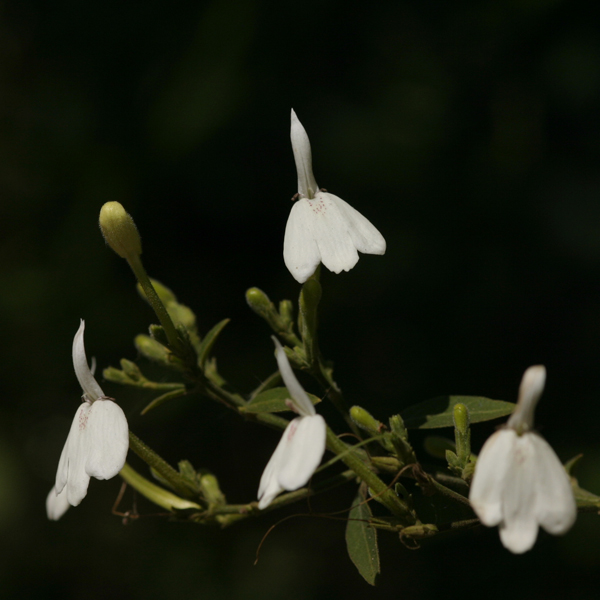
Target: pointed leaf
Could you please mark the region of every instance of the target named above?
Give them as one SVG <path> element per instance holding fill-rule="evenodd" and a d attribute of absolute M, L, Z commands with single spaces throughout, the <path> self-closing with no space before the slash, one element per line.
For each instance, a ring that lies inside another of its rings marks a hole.
<path fill-rule="evenodd" d="M 407 428 L 417 428 L 424 429 L 448 427 L 453 427 L 453 408 L 456 404 L 461 403 L 467 406 L 471 423 L 487 421 L 506 416 L 512 413 L 516 405 L 513 403 L 476 396 L 441 396 L 417 404 L 404 410 L 401 415 Z"/>
<path fill-rule="evenodd" d="M 240 411 L 254 413 L 270 413 L 290 411 L 290 408 L 286 405 L 285 401 L 291 398 L 290 394 L 286 387 L 276 387 L 263 392 L 257 395 L 249 402 L 244 406 L 239 408 Z M 313 405 L 322 401 L 315 395 L 307 393 L 307 394 Z"/>
<path fill-rule="evenodd" d="M 172 390 L 165 393 L 151 401 L 141 412 L 142 415 L 146 414 L 147 412 L 169 400 L 186 395 L 187 391 L 183 385 L 177 389 Z"/>
<path fill-rule="evenodd" d="M 361 575 L 369 584 L 374 585 L 377 576 L 380 572 L 380 566 L 377 539 L 377 530 L 369 524 L 372 515 L 369 505 L 366 501 L 362 485 L 353 503 L 346 529 L 346 542 L 349 556 Z"/>
<path fill-rule="evenodd" d="M 198 353 L 198 363 L 200 367 L 203 367 L 218 337 L 225 326 L 229 323 L 230 319 L 224 319 L 213 327 L 205 336 L 200 345 Z"/>

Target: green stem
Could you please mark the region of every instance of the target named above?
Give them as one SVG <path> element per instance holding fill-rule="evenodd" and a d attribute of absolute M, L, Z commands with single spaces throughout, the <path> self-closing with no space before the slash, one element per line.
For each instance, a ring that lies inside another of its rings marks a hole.
<path fill-rule="evenodd" d="M 119 474 L 129 485 L 152 502 L 170 511 L 192 509 L 202 510 L 201 506 L 175 495 L 161 487 L 156 485 L 145 478 L 138 473 L 129 465 L 125 463 Z"/>
<path fill-rule="evenodd" d="M 399 498 L 355 453 L 353 449 L 340 440 L 331 429 L 327 426 L 327 447 L 339 456 L 342 461 L 363 481 L 368 485 L 370 492 L 396 516 L 403 520 L 404 523 L 414 524 L 414 518 L 410 510 L 404 501 Z"/>
<path fill-rule="evenodd" d="M 129 264 L 140 284 L 148 301 L 155 313 L 164 329 L 172 351 L 179 356 L 184 356 L 184 349 L 181 343 L 176 329 L 165 307 L 154 288 L 144 268 L 139 255 L 135 255 L 127 259 Z"/>
<path fill-rule="evenodd" d="M 257 502 L 240 505 L 227 505 L 216 508 L 212 514 L 216 515 L 219 524 L 223 527 L 228 526 L 242 519 L 252 516 L 258 516 L 264 513 L 277 509 L 340 486 L 356 478 L 356 476 L 353 470 L 347 470 L 330 478 L 308 488 L 302 488 L 295 491 L 282 494 L 273 500 L 269 506 L 259 511 Z"/>
<path fill-rule="evenodd" d="M 193 496 L 197 495 L 197 490 L 195 490 L 191 483 L 172 467 L 161 457 L 130 431 L 129 436 L 130 447 L 137 455 L 160 475 L 179 493 L 185 496 Z"/>
<path fill-rule="evenodd" d="M 469 500 L 464 496 L 445 486 L 439 482 L 433 477 L 429 474 L 428 479 L 429 481 L 438 492 L 464 505 L 471 506 Z"/>

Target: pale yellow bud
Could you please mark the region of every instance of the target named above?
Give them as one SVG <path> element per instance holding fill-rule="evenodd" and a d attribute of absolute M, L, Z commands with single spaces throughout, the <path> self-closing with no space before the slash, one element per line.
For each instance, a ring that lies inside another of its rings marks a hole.
<path fill-rule="evenodd" d="M 104 204 L 100 212 L 99 222 L 100 228 L 107 244 L 121 257 L 129 260 L 140 255 L 142 251 L 141 246 L 141 240 L 135 224 L 132 218 L 125 210 L 119 202 L 112 201 Z"/>

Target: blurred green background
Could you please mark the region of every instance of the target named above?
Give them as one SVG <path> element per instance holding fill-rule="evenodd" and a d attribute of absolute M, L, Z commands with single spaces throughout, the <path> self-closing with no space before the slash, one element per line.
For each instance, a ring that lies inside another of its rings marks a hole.
<path fill-rule="evenodd" d="M 323 274 L 322 346 L 350 403 L 360 403 L 381 419 L 415 402 L 449 392 L 514 400 L 523 370 L 540 362 L 548 368 L 547 389 L 537 413 L 539 427 L 563 460 L 584 451 L 580 484 L 600 494 L 600 170 L 600 37 L 591 2 L 536 0 L 444 2 L 403 0 L 373 2 L 233 0 L 157 2 L 7 0 L 0 2 L 0 329 L 2 336 L 0 427 L 0 597 L 32 599 L 310 599 L 351 597 L 452 598 L 595 598 L 600 581 L 600 517 L 582 514 L 571 533 L 559 540 L 542 534 L 533 552 L 515 558 L 501 547 L 495 530 L 473 531 L 425 543 L 420 551 L 407 551 L 393 534 L 380 535 L 383 573 L 377 590 L 362 582 L 344 551 L 344 521 L 299 517 L 280 524 L 264 543 L 259 564 L 253 567 L 256 548 L 279 512 L 222 532 L 147 516 L 125 527 L 110 511 L 121 483 L 92 481 L 87 499 L 55 524 L 46 520 L 44 503 L 80 393 L 71 365 L 71 342 L 81 317 L 86 319 L 86 346 L 101 368 L 137 357 L 131 340 L 154 319 L 136 293 L 128 266 L 105 246 L 96 225 L 104 201 L 119 200 L 134 217 L 143 236 L 145 267 L 197 312 L 201 332 L 227 316 L 233 318 L 216 347 L 221 371 L 239 390 L 248 391 L 275 368 L 267 327 L 245 306 L 244 291 L 258 285 L 275 300 L 297 297 L 299 287 L 282 264 L 282 239 L 297 180 L 289 140 L 289 113 L 292 106 L 310 134 L 317 183 L 351 203 L 379 228 L 389 243 L 385 257 L 364 256 L 350 274 Z M 149 398 L 106 383 L 103 390 L 119 399 L 134 431 L 172 462 L 185 458 L 216 473 L 231 502 L 251 501 L 279 434 L 240 421 L 220 407 L 195 397 L 177 400 L 143 417 L 138 414 Z M 354 491 L 349 487 L 312 503 L 318 513 L 348 507 Z M 476 451 L 495 425 L 484 423 L 472 432 Z M 156 509 L 141 499 L 139 511 L 150 516 Z M 343 425 L 324 407 L 339 432 Z M 282 514 L 307 511 L 302 505 Z M 132 508 L 128 494 L 121 508 Z"/>

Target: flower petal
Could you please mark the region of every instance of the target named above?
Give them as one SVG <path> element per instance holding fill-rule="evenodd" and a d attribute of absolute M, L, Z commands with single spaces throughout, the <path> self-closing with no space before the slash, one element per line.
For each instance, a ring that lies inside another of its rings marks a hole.
<path fill-rule="evenodd" d="M 291 127 L 290 134 L 293 152 L 297 170 L 298 180 L 298 192 L 301 197 L 309 198 L 313 198 L 318 191 L 318 187 L 312 171 L 312 160 L 310 142 L 307 134 L 304 128 L 298 119 L 294 110 L 292 108 L 291 113 Z"/>
<path fill-rule="evenodd" d="M 536 512 L 536 500 L 537 466 L 535 446 L 532 440 L 535 434 L 527 433 L 517 437 L 516 441 L 513 446 L 512 463 L 504 476 L 502 497 L 503 521 L 499 527 L 500 538 L 504 546 L 514 553 L 519 554 L 532 548 L 537 537 L 538 523 Z"/>
<path fill-rule="evenodd" d="M 59 493 L 57 493 L 55 487 L 53 487 L 47 497 L 46 502 L 46 507 L 48 519 L 56 521 L 60 519 L 70 506 L 67 497 L 67 492 L 65 488 Z"/>
<path fill-rule="evenodd" d="M 290 394 L 300 416 L 310 416 L 316 413 L 314 406 L 303 388 L 297 379 L 290 365 L 289 361 L 281 344 L 273 335 L 272 338 L 276 347 L 276 357 L 279 369 L 285 385 Z"/>
<path fill-rule="evenodd" d="M 312 230 L 312 222 L 314 218 L 310 204 L 302 198 L 293 205 L 286 225 L 283 254 L 285 264 L 292 275 L 299 283 L 304 283 L 315 271 L 321 260 L 321 255 Z"/>
<path fill-rule="evenodd" d="M 124 465 L 129 445 L 129 433 L 127 421 L 124 412 L 114 401 L 108 400 L 95 400 L 90 409 L 86 432 L 87 458 L 85 464 L 85 471 L 89 477 L 93 476 L 98 479 L 109 479 L 117 475 Z"/>
<path fill-rule="evenodd" d="M 88 365 L 84 345 L 84 335 L 85 323 L 82 319 L 80 326 L 74 338 L 72 351 L 74 368 L 78 380 L 86 397 L 93 401 L 104 396 L 104 393 L 95 379 Z"/>
<path fill-rule="evenodd" d="M 68 502 L 73 506 L 77 506 L 86 495 L 89 483 L 90 477 L 85 470 L 85 463 L 87 459 L 88 447 L 86 443 L 86 431 L 91 405 L 84 401 L 78 409 L 74 418 L 59 461 L 55 486 L 56 491 L 60 494 L 66 486 Z"/>
<path fill-rule="evenodd" d="M 299 419 L 294 419 L 287 426 L 274 452 L 266 466 L 261 478 L 258 491 L 259 507 L 261 510 L 267 507 L 277 495 L 284 490 L 279 483 L 278 477 L 282 460 L 287 450 L 288 442 L 288 430 L 297 426 L 292 424 Z"/>
<path fill-rule="evenodd" d="M 279 466 L 279 483 L 285 490 L 293 491 L 305 485 L 312 476 L 321 461 L 325 450 L 326 438 L 326 425 L 323 416 L 316 414 L 312 416 L 301 417 L 293 420 L 296 424 L 295 431 L 288 426 L 284 435 L 288 441 Z"/>
<path fill-rule="evenodd" d="M 531 441 L 535 449 L 536 473 L 536 515 L 538 523 L 549 533 L 556 535 L 565 534 L 576 521 L 577 509 L 569 478 L 562 464 L 549 444 L 540 436 L 534 433 L 530 433 Z"/>
<path fill-rule="evenodd" d="M 478 457 L 470 490 L 469 499 L 473 509 L 483 524 L 490 527 L 498 525 L 503 519 L 502 499 L 506 473 L 512 466 L 513 447 L 516 443 L 517 435 L 512 429 L 502 429 L 493 434 L 485 443 Z"/>
<path fill-rule="evenodd" d="M 299 417 L 291 421 L 286 428 L 278 445 L 262 475 L 258 494 L 260 510 L 266 508 L 278 494 L 284 490 L 293 491 L 306 484 L 318 466 L 325 451 L 326 437 L 326 425 L 324 419 L 319 415 Z"/>
<path fill-rule="evenodd" d="M 383 255 L 386 250 L 386 242 L 382 235 L 372 224 L 368 219 L 342 199 L 332 194 L 328 195 L 334 199 L 341 213 L 345 216 L 347 223 L 347 229 L 354 245 L 358 251 L 363 253 Z"/>
<path fill-rule="evenodd" d="M 304 200 L 303 202 L 309 205 L 310 209 L 313 213 L 309 223 L 313 238 L 317 244 L 321 258 L 321 262 L 332 272 L 339 273 L 343 270 L 348 271 L 353 268 L 359 259 L 357 250 L 349 232 L 349 224 L 344 213 L 339 209 L 336 196 L 320 191 L 313 200 Z"/>

